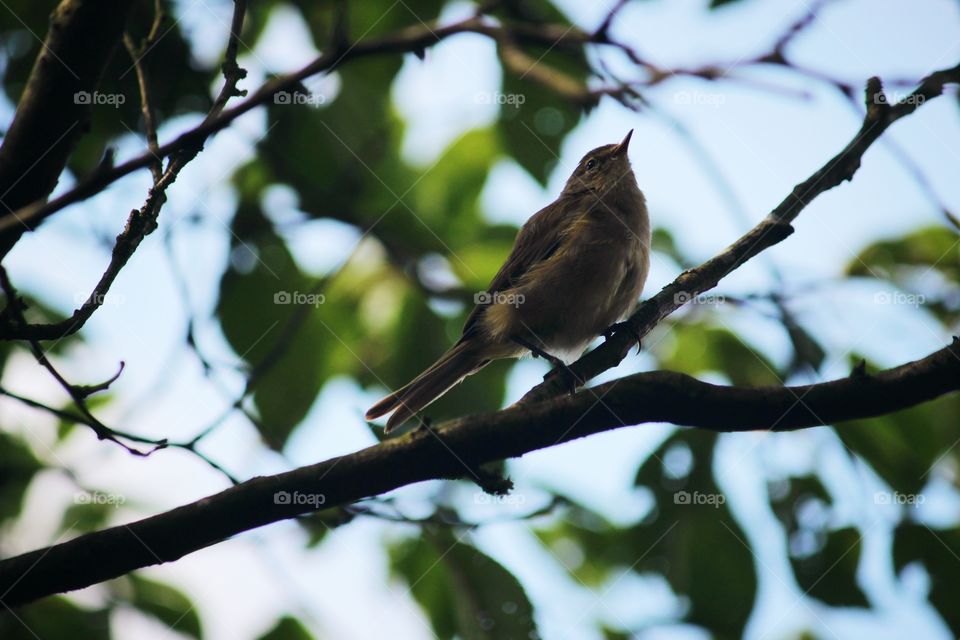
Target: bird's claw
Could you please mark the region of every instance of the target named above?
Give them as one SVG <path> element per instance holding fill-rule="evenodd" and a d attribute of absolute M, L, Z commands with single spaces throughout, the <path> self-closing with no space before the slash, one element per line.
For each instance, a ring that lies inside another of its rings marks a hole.
<path fill-rule="evenodd" d="M 565 363 L 560 362 L 556 367 L 543 376 L 545 381 L 550 379 L 558 375 L 562 376 L 566 385 L 569 395 L 572 396 L 576 393 L 577 388 L 585 382 Z"/>

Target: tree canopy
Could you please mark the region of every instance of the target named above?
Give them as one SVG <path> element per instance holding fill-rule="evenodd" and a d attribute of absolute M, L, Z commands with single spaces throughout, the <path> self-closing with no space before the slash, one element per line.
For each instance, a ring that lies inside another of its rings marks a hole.
<path fill-rule="evenodd" d="M 878 53 L 853 28 L 873 15 L 863 2 L 813 2 L 776 16 L 758 0 L 716 0 L 680 10 L 663 1 L 583 3 L 544 0 L 201 3 L 63 0 L 59 4 L 16 0 L 0 8 L 0 257 L 0 533 L 0 634 L 3 638 L 244 637 L 274 640 L 382 635 L 447 638 L 629 638 L 652 632 L 699 637 L 857 637 L 915 629 L 932 636 L 958 636 L 960 408 L 960 192 L 954 179 L 960 47 L 940 39 L 958 10 L 930 4 L 900 25 L 895 10 L 877 9 L 876 38 L 902 27 L 904 36 Z M 576 157 L 637 127 L 631 157 L 655 225 L 651 278 L 628 327 L 602 339 L 572 367 L 587 384 L 571 395 L 540 361 L 496 362 L 428 407 L 429 420 L 389 436 L 361 417 L 373 399 L 413 378 L 456 340 L 466 315 L 510 251 L 520 223 L 556 196 Z"/>

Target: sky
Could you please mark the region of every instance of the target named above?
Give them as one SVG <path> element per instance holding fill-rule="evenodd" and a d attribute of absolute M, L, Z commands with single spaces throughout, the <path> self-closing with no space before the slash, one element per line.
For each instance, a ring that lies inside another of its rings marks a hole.
<path fill-rule="evenodd" d="M 483 211 L 490 220 L 519 223 L 554 198 L 582 153 L 635 130 L 629 154 L 656 226 L 670 230 L 685 255 L 699 262 L 717 253 L 749 228 L 855 135 L 862 116 L 832 88 L 780 69 L 749 69 L 737 74 L 746 81 L 715 83 L 679 77 L 643 93 L 656 107 L 684 124 L 700 145 L 692 146 L 664 120 L 605 100 L 569 136 L 546 189 L 509 161 L 499 163 L 483 191 Z M 915 572 L 898 581 L 885 561 L 893 515 L 879 506 L 864 513 L 862 493 L 883 489 L 879 479 L 842 456 L 835 435 L 820 429 L 775 436 L 747 433 L 722 437 L 716 477 L 757 552 L 763 594 L 746 634 L 751 638 L 783 638 L 810 627 L 826 637 L 950 637 L 923 601 L 924 576 Z M 900 152 L 925 173 L 938 200 L 960 212 L 960 126 L 955 99 L 941 98 L 894 125 L 867 154 L 854 181 L 822 195 L 802 213 L 790 238 L 724 280 L 719 292 L 729 295 L 770 291 L 772 264 L 783 274 L 797 316 L 829 350 L 824 379 L 848 374 L 848 353 L 858 352 L 885 366 L 915 359 L 941 347 L 949 338 L 931 318 L 907 308 L 872 304 L 882 284 L 837 282 L 856 253 L 871 242 L 942 221 L 937 205 L 897 160 Z M 181 300 L 161 239 L 169 231 L 180 268 L 189 267 L 189 302 L 200 317 L 210 316 L 229 249 L 228 225 L 235 199 L 228 181 L 233 168 L 248 160 L 268 125 L 264 110 L 255 110 L 218 135 L 171 189 L 160 231 L 147 238 L 110 293 L 112 297 L 87 325 L 87 341 L 61 362 L 68 379 L 93 380 L 110 377 L 121 358 L 127 365 L 102 419 L 154 437 L 185 438 L 218 415 L 244 380 L 223 374 L 216 389 L 181 345 L 184 328 Z M 336 531 L 317 550 L 303 550 L 304 534 L 292 523 L 273 524 L 144 573 L 182 587 L 194 599 L 210 639 L 256 638 L 283 612 L 295 613 L 321 638 L 433 637 L 403 584 L 389 578 L 383 542 L 415 533 L 410 527 L 361 519 Z M 862 86 L 867 77 L 916 78 L 960 60 L 960 5 L 945 1 L 842 0 L 827 6 L 788 51 L 797 63 Z M 763 471 L 827 467 L 844 517 L 867 528 L 862 581 L 878 612 L 869 616 L 828 610 L 798 594 L 782 552 L 785 543 L 764 498 Z M 643 494 L 630 490 L 637 465 L 673 430 L 668 425 L 645 425 L 536 452 L 510 464 L 516 500 L 494 506 L 465 494 L 466 518 L 505 520 L 543 504 L 546 486 L 569 494 L 619 523 L 634 522 L 651 506 Z M 516 573 L 536 606 L 545 639 L 599 638 L 597 620 L 633 626 L 679 613 L 683 607 L 662 580 L 625 574 L 599 597 L 584 590 L 551 559 L 524 522 L 500 522 L 480 529 L 477 544 Z M 492 44 L 479 35 L 461 35 L 431 48 L 424 62 L 409 55 L 388 97 L 408 126 L 403 155 L 425 173 L 447 145 L 465 131 L 493 123 L 497 106 L 476 98 L 499 90 L 501 76 Z M 55 423 L 4 398 L 0 405 L 42 459 L 75 472 L 83 485 L 125 497 L 117 522 L 157 513 L 226 488 L 225 479 L 186 452 L 166 451 L 142 461 L 79 431 L 54 453 Z M 664 67 L 738 60 L 767 50 L 775 37 L 808 8 L 806 0 L 744 1 L 709 14 L 700 0 L 633 2 L 624 9 L 612 32 Z M 66 313 L 85 297 L 102 272 L 123 213 L 142 202 L 150 177 L 141 171 L 103 194 L 63 212 L 21 241 L 6 262 L 13 280 Z M 241 477 L 280 471 L 372 445 L 361 414 L 381 394 L 338 378 L 329 382 L 282 455 L 265 452 L 252 426 L 235 417 L 207 439 L 203 449 Z M 255 51 L 242 57 L 251 89 L 269 74 L 294 70 L 317 55 L 296 13 L 276 12 Z M 6 544 L 24 551 L 55 540 L 59 515 L 77 491 L 61 471 L 51 470 L 31 486 L 24 517 Z M 318 276 L 336 268 L 352 251 L 360 234 L 338 223 L 318 221 L 302 225 L 288 239 L 301 267 Z M 200 60 L 218 60 L 227 34 L 231 2 L 183 0 L 176 10 Z M 752 348 L 783 365 L 791 352 L 776 323 L 747 310 L 725 312 L 721 321 L 747 337 Z M 61 392 L 25 354 L 8 367 L 5 384 L 56 404 Z M 116 614 L 118 637 L 161 639 L 179 636 L 130 611 Z M 508 401 L 516 400 L 543 375 L 542 363 L 523 360 L 510 373 Z M 595 28 L 612 2 L 560 2 L 582 28 Z M 204 350 L 223 362 L 237 361 L 216 326 L 207 322 L 199 334 Z M 655 256 L 645 295 L 655 292 L 678 275 L 677 264 Z M 412 486 L 397 494 L 412 516 L 435 486 Z M 603 379 L 653 367 L 651 356 L 633 356 Z M 280 188 L 267 200 L 278 216 L 295 209 L 296 201 Z M 673 625 L 649 635 L 655 638 L 702 638 L 695 629 Z M 199 120 L 185 117 L 164 124 L 159 137 L 167 141 Z M 944 492 L 932 496 L 934 514 L 956 512 L 956 497 Z M 144 142 L 131 136 L 119 144 L 118 159 L 140 154 Z M 442 19 L 452 21 L 471 11 L 469 4 L 449 5 Z M 98 603 L 104 591 L 96 586 L 74 595 L 81 602 Z M 704 164 L 713 163 L 731 187 L 726 192 Z M 335 93 L 336 76 L 310 82 Z M 0 121 L 9 121 L 13 106 L 0 103 Z M 193 213 L 202 215 L 199 227 L 184 224 Z M 610 64 L 623 68 L 623 60 L 608 51 Z M 668 331 L 650 337 L 670 343 Z"/>

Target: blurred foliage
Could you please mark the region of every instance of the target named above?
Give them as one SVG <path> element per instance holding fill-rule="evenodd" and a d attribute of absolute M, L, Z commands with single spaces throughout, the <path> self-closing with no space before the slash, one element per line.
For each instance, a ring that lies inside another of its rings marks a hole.
<path fill-rule="evenodd" d="M 19 515 L 26 490 L 34 476 L 43 466 L 27 445 L 16 438 L 6 433 L 0 432 L 0 526 L 6 521 Z"/>
<path fill-rule="evenodd" d="M 711 630 L 717 637 L 728 638 L 739 637 L 753 607 L 757 588 L 753 555 L 745 536 L 726 504 L 726 497 L 715 480 L 713 464 L 714 450 L 718 436 L 712 433 L 681 429 L 668 438 L 638 469 L 635 484 L 653 493 L 656 506 L 652 515 L 634 529 L 632 540 L 635 556 L 641 559 L 635 568 L 662 572 L 675 592 L 689 600 L 685 619 Z M 718 590 L 715 583 L 717 576 L 724 576 L 724 588 Z"/>
<path fill-rule="evenodd" d="M 932 314 L 956 333 L 960 328 L 960 234 L 956 230 L 944 227 L 925 227 L 898 238 L 876 242 L 863 250 L 847 266 L 847 275 L 880 278 L 891 281 L 899 291 L 878 293 L 875 299 L 878 303 L 907 305 L 920 308 Z"/>
<path fill-rule="evenodd" d="M 726 498 L 713 479 L 712 457 L 717 435 L 705 432 L 679 430 L 666 440 L 637 470 L 636 485 L 652 495 L 656 504 L 647 515 L 634 525 L 619 527 L 581 505 L 575 505 L 557 524 L 537 530 L 543 542 L 578 580 L 605 592 L 604 585 L 617 583 L 626 573 L 635 572 L 642 575 L 662 575 L 685 604 L 678 618 L 710 630 L 718 638 L 739 638 L 753 607 L 757 586 L 753 556 L 745 536 L 726 505 Z M 716 589 L 717 576 L 723 576 L 723 589 Z M 570 553 L 571 543 L 578 552 Z"/>
<path fill-rule="evenodd" d="M 400 67 L 430 55 L 431 51 L 368 57 L 338 65 L 313 105 L 272 103 L 265 109 L 269 132 L 257 144 L 255 157 L 229 177 L 238 199 L 229 227 L 230 259 L 220 280 L 214 316 L 251 383 L 250 405 L 264 444 L 282 452 L 328 382 L 342 376 L 371 391 L 398 387 L 424 369 L 458 337 L 468 306 L 433 293 L 418 277 L 425 271 L 444 271 L 466 295 L 483 290 L 509 251 L 517 228 L 488 221 L 479 198 L 496 163 L 513 162 L 543 186 L 551 175 L 564 141 L 591 104 L 573 104 L 504 63 L 496 117 L 488 125 L 462 133 L 428 166 L 413 165 L 401 152 L 407 130 L 389 98 Z M 612 522 L 586 504 L 567 499 L 562 512 L 533 522 L 538 539 L 556 562 L 599 598 L 624 575 L 662 578 L 677 597 L 678 606 L 649 624 L 695 624 L 718 638 L 740 638 L 759 599 L 758 560 L 716 474 L 715 453 L 723 435 L 679 428 L 638 466 L 634 490 L 653 501 L 650 510 L 633 523 Z M 537 614 L 520 581 L 506 567 L 476 547 L 459 527 L 428 525 L 389 547 L 392 575 L 406 583 L 439 638 L 536 638 Z M 769 494 L 769 506 L 786 535 L 789 564 L 799 590 L 831 607 L 871 607 L 858 580 L 863 530 L 830 518 L 837 506 L 819 474 L 790 477 Z M 682 316 L 646 348 L 658 367 L 745 385 L 776 385 L 796 374 L 820 370 L 829 352 L 801 322 L 783 313 L 777 319 L 794 354 L 784 366 L 719 320 L 722 305 Z M 949 397 L 902 413 L 847 423 L 836 431 L 845 446 L 895 491 L 913 495 L 923 492 L 934 474 L 955 484 L 960 399 Z M 84 608 L 67 598 L 49 598 L 0 617 L 0 638 L 109 638 L 112 608 L 132 608 L 188 637 L 202 638 L 202 623 L 188 595 L 171 586 L 133 575 L 111 583 L 109 605 Z M 917 311 L 955 332 L 960 318 L 960 236 L 950 228 L 928 227 L 865 247 L 846 269 L 847 277 L 876 280 L 923 299 Z M 218 64 L 202 61 L 180 14 L 184 5 L 165 1 L 164 37 L 141 58 L 151 79 L 158 122 L 197 120 L 205 113 L 220 82 Z M 929 576 L 929 600 L 956 635 L 960 633 L 957 601 L 960 537 L 956 524 L 939 526 L 906 516 L 894 532 L 893 560 L 898 573 L 917 566 Z M 122 106 L 99 105 L 68 167 L 74 174 L 86 174 L 119 139 L 143 132 L 135 74 L 127 52 L 120 47 L 109 64 L 100 91 L 124 95 Z M 0 15 L 0 67 L 6 99 L 15 105 L 41 45 L 52 3 L 15 0 Z M 0 433 L 0 535 L 15 525 L 31 482 L 50 465 L 21 433 Z M 349 37 L 375 37 L 434 21 L 446 4 L 440 0 L 411 0 L 398 4 L 380 1 L 347 3 Z M 309 272 L 286 242 L 298 227 L 322 220 L 341 222 L 362 238 L 344 264 L 319 274 Z M 256 45 L 278 7 L 299 11 L 318 51 L 330 48 L 339 1 L 250 2 L 243 49 Z M 430 406 L 436 420 L 502 406 L 510 363 L 498 361 Z M 584 50 L 514 44 L 541 67 L 573 86 L 594 86 Z M 569 20 L 549 0 L 513 0 L 495 4 L 495 19 L 532 28 Z M 111 504 L 71 503 L 54 522 L 59 537 L 110 525 L 117 511 Z M 353 520 L 346 511 L 327 510 L 299 519 L 308 546 L 323 545 L 329 531 Z M 281 221 L 264 203 L 270 189 L 285 186 L 296 195 L 296 219 Z M 283 616 L 259 640 L 303 640 L 314 637 L 296 617 Z M 667 230 L 656 229 L 653 250 L 680 269 L 692 265 Z M 139 0 L 131 16 L 130 33 L 139 44 L 153 23 L 153 1 Z M 51 322 L 62 317 L 25 292 L 28 321 Z M 598 621 L 598 632 L 611 639 L 633 637 L 647 630 L 622 628 Z M 58 447 L 79 429 L 64 421 L 58 426 Z M 706 6 L 721 13 L 739 0 L 711 0 Z M 51 345 L 61 355 L 78 337 Z M 93 407 L 113 399 L 106 393 L 92 398 Z M 0 365 L 6 364 L 12 350 L 2 345 Z M 226 21 L 229 3 L 214 8 Z M 501 63 L 509 52 L 498 46 Z"/>
<path fill-rule="evenodd" d="M 912 267 L 920 267 L 924 269 L 936 268 L 954 282 L 960 281 L 960 234 L 953 230 L 945 227 L 928 227 L 913 232 L 901 238 L 874 243 L 861 252 L 851 261 L 847 271 L 850 275 L 861 276 L 881 275 L 885 277 L 896 277 L 906 269 Z"/>
<path fill-rule="evenodd" d="M 849 421 L 837 432 L 844 444 L 866 460 L 877 473 L 894 489 L 905 494 L 918 494 L 929 480 L 935 465 L 955 469 L 960 462 L 960 454 L 954 445 L 958 436 L 957 427 L 960 423 L 960 397 L 950 395 L 897 413 L 864 420 Z"/>
<path fill-rule="evenodd" d="M 6 640 L 28 640 L 69 638 L 79 640 L 102 640 L 110 637 L 109 609 L 88 609 L 82 608 L 61 597 L 52 597 L 17 609 L 16 615 L 0 615 L 0 636 Z"/>
<path fill-rule="evenodd" d="M 670 329 L 670 340 L 658 343 L 653 347 L 663 368 L 678 371 L 696 376 L 710 372 L 724 374 L 733 384 L 752 386 L 775 385 L 780 384 L 782 380 L 775 367 L 765 356 L 750 346 L 744 340 L 727 329 L 711 326 L 704 321 L 692 324 L 674 324 Z"/>
<path fill-rule="evenodd" d="M 957 597 L 957 586 L 960 582 L 960 564 L 957 560 L 957 549 L 960 549 L 960 528 L 935 529 L 923 524 L 905 523 L 895 530 L 893 557 L 895 567 L 899 572 L 909 565 L 918 562 L 930 577 L 929 596 L 930 602 L 948 625 L 953 635 L 960 636 L 960 608 L 956 607 Z"/>
<path fill-rule="evenodd" d="M 203 637 L 199 615 L 189 598 L 178 590 L 168 585 L 143 578 L 136 574 L 127 576 L 131 591 L 126 600 L 139 611 L 155 618 L 167 628 L 199 640 Z"/>
<path fill-rule="evenodd" d="M 406 541 L 391 548 L 391 565 L 393 572 L 407 582 L 413 596 L 429 616 L 436 636 L 441 640 L 451 640 L 456 637 L 466 640 L 485 640 L 497 638 L 512 638 L 535 639 L 539 637 L 533 615 L 533 608 L 522 587 L 515 577 L 501 565 L 475 547 L 465 542 L 465 534 L 458 535 L 450 528 L 436 529 L 423 527 L 423 536 Z"/>
<path fill-rule="evenodd" d="M 856 576 L 860 558 L 861 534 L 856 528 L 846 527 L 837 529 L 831 528 L 830 516 L 834 501 L 818 476 L 789 477 L 785 482 L 786 489 L 771 493 L 771 504 L 787 535 L 789 559 L 799 586 L 803 592 L 830 605 L 840 607 L 868 607 L 867 599 L 857 583 Z"/>
<path fill-rule="evenodd" d="M 296 618 L 285 616 L 279 620 L 271 630 L 258 638 L 258 640 L 313 640 L 313 636 L 309 632 Z"/>

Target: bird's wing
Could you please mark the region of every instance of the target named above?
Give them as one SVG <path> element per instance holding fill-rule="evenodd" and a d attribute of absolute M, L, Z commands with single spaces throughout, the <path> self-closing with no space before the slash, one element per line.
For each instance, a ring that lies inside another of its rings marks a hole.
<path fill-rule="evenodd" d="M 556 252 L 563 240 L 563 230 L 567 227 L 574 209 L 562 198 L 535 213 L 520 229 L 510 254 L 493 279 L 487 289 L 488 293 L 503 292 L 512 288 L 521 277 L 536 264 L 547 259 Z M 481 313 L 488 305 L 478 303 L 470 313 L 464 325 L 463 336 L 467 337 L 475 329 Z"/>

